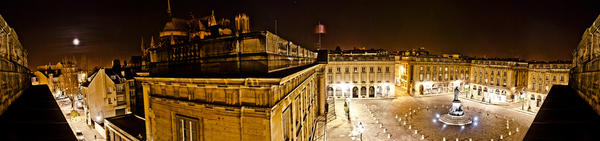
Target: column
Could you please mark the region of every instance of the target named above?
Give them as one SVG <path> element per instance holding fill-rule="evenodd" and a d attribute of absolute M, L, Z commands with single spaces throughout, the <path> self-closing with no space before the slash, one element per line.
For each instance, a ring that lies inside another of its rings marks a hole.
<path fill-rule="evenodd" d="M 322 68 L 317 69 L 317 77 L 318 95 L 319 95 L 317 99 L 319 101 L 319 105 L 317 106 L 319 109 L 319 115 L 324 115 L 325 113 L 325 105 L 327 97 L 327 89 L 325 83 L 325 77 L 324 75 L 325 67 L 320 67 Z"/>
<path fill-rule="evenodd" d="M 145 124 L 147 140 L 152 141 L 154 140 L 153 133 L 153 131 L 151 123 L 152 123 L 151 120 L 154 120 L 154 116 L 152 112 L 151 113 L 150 96 L 150 84 L 146 82 L 142 82 L 143 99 L 144 104 L 145 118 Z"/>

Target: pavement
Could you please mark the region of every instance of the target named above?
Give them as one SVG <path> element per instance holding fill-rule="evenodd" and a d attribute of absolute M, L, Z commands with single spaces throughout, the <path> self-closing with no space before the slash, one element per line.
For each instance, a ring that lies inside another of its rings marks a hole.
<path fill-rule="evenodd" d="M 344 110 L 344 99 L 337 99 L 335 102 L 336 119 L 327 123 L 327 140 L 360 140 L 360 135 L 357 126 L 361 121 L 364 126 L 364 131 L 362 135 L 362 140 L 420 140 L 422 134 L 414 134 L 414 130 L 402 125 L 399 121 L 395 119 L 395 115 L 399 113 L 402 117 L 401 111 L 406 111 L 410 108 L 427 105 L 449 105 L 453 96 L 450 94 L 443 94 L 438 96 L 422 97 L 401 96 L 393 99 L 352 99 L 349 104 L 350 108 L 350 115 L 346 114 Z M 514 120 L 515 124 L 520 126 L 521 134 L 510 139 L 515 140 L 520 140 L 527 129 L 531 124 L 535 115 L 530 113 L 520 111 L 513 109 L 520 106 L 515 103 L 511 103 L 498 105 L 492 104 L 486 104 L 468 100 L 462 100 L 465 107 L 475 107 L 486 113 L 491 113 L 493 117 Z M 424 140 L 437 139 L 432 137 L 425 137 Z"/>

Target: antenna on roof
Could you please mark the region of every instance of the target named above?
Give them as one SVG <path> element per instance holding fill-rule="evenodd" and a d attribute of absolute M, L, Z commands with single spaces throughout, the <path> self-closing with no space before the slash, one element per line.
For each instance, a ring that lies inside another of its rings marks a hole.
<path fill-rule="evenodd" d="M 166 0 L 168 1 L 168 6 L 167 13 L 170 19 L 172 17 L 172 13 L 171 8 L 170 0 Z"/>

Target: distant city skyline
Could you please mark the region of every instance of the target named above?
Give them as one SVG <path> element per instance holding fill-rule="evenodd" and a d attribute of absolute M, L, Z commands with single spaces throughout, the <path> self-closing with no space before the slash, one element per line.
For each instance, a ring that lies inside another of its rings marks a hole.
<path fill-rule="evenodd" d="M 315 35 L 313 30 L 319 21 L 327 27 L 327 33 L 323 39 L 323 48 L 333 49 L 337 46 L 347 49 L 366 47 L 390 50 L 403 50 L 424 47 L 436 54 L 450 52 L 476 57 L 504 57 L 543 61 L 562 60 L 571 60 L 571 52 L 577 45 L 584 31 L 600 12 L 594 5 L 600 5 L 599 1 L 586 0 L 578 1 L 546 1 L 542 3 L 533 1 L 459 2 L 417 2 L 393 1 L 370 3 L 366 1 L 327 2 L 313 1 L 209 1 L 205 2 L 172 0 L 174 17 L 189 18 L 190 11 L 197 16 L 207 16 L 213 9 L 217 17 L 231 19 L 238 13 L 246 13 L 250 18 L 252 30 L 267 30 L 274 31 L 276 19 L 278 34 L 309 49 L 314 49 Z M 161 29 L 166 17 L 167 0 L 135 1 L 77 1 L 59 0 L 55 1 L 9 1 L 0 5 L 0 13 L 17 32 L 24 48 L 30 51 L 30 70 L 40 65 L 53 64 L 66 56 L 87 56 L 91 66 L 108 66 L 113 59 L 126 60 L 129 56 L 141 55 L 140 44 L 142 36 L 147 37 L 154 35 Z M 77 37 L 80 41 L 80 45 L 74 46 L 71 41 Z"/>

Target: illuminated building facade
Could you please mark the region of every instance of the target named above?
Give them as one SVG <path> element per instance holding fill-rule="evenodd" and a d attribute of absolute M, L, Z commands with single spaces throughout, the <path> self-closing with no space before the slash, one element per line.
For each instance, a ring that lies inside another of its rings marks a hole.
<path fill-rule="evenodd" d="M 571 68 L 571 62 L 551 62 L 549 63 L 530 63 L 528 67 L 528 72 L 526 94 L 524 99 L 527 103 L 527 105 L 531 105 L 532 109 L 536 109 L 540 107 L 545 99 L 550 89 L 554 85 L 568 85 L 569 76 L 568 75 L 569 71 Z"/>
<path fill-rule="evenodd" d="M 67 97 L 72 98 L 80 94 L 79 89 L 80 80 L 79 78 L 81 74 L 83 74 L 79 68 L 73 60 L 69 60 L 65 58 L 60 62 L 59 62 L 54 65 L 49 65 L 37 66 L 37 71 L 34 73 L 36 80 L 41 80 L 42 84 L 47 84 L 51 91 L 55 96 L 64 95 L 69 96 Z"/>
<path fill-rule="evenodd" d="M 407 69 L 407 74 L 412 75 L 407 77 L 408 86 L 406 89 L 410 95 L 416 96 L 433 95 L 453 92 L 453 90 L 457 87 L 462 90 L 469 87 L 469 77 L 470 65 L 468 61 L 457 58 L 448 58 L 432 56 L 417 56 L 415 57 L 409 56 L 400 58 L 408 65 L 400 67 Z"/>
<path fill-rule="evenodd" d="M 92 126 L 102 134 L 104 134 L 104 128 L 101 126 L 105 120 L 105 118 L 126 114 L 131 112 L 131 108 L 129 104 L 128 94 L 126 91 L 126 80 L 119 70 L 113 67 L 109 69 L 100 69 L 92 74 L 88 78 L 90 81 L 83 84 L 81 90 L 84 97 L 86 122 L 87 124 Z"/>
<path fill-rule="evenodd" d="M 518 95 L 518 90 L 523 90 L 527 84 L 527 71 L 528 63 L 523 61 L 506 59 L 491 60 L 493 59 L 485 60 L 478 60 L 471 60 L 471 86 L 468 97 L 490 103 L 516 102 L 515 99 Z"/>
<path fill-rule="evenodd" d="M 395 93 L 394 79 L 395 65 L 394 56 L 382 50 L 348 50 L 344 51 L 332 51 L 328 57 L 329 61 L 326 69 L 328 96 L 338 98 L 375 98 L 394 97 Z"/>
<path fill-rule="evenodd" d="M 582 98 L 586 100 L 591 107 L 598 113 L 600 114 L 600 87 L 598 87 L 600 84 L 600 33 L 600 15 L 591 25 L 590 27 L 586 29 L 582 36 L 581 40 L 576 48 L 573 52 L 573 61 L 572 59 L 573 68 L 570 72 L 569 77 L 569 84 Z"/>
<path fill-rule="evenodd" d="M 22 46 L 14 29 L 8 26 L 7 22 L 0 15 L 0 114 L 2 114 L 11 104 L 14 101 L 31 85 L 31 80 L 30 71 L 27 67 L 28 63 L 28 53 L 26 49 Z"/>
<path fill-rule="evenodd" d="M 142 47 L 149 60 L 147 64 L 150 75 L 135 78 L 142 86 L 145 115 L 146 136 L 148 140 L 238 140 L 242 141 L 271 140 L 281 141 L 292 140 L 315 140 L 318 118 L 325 113 L 325 79 L 323 75 L 324 64 L 316 64 L 317 54 L 267 31 L 249 32 L 247 16 L 240 14 L 235 21 L 240 23 L 233 24 L 240 29 L 233 31 L 229 30 L 230 26 L 226 19 L 216 22 L 214 15 L 196 20 L 171 20 L 167 22 L 157 42 L 151 41 L 148 47 Z M 200 25 L 204 25 L 204 28 L 194 29 Z M 196 25 L 189 28 L 184 25 Z"/>

